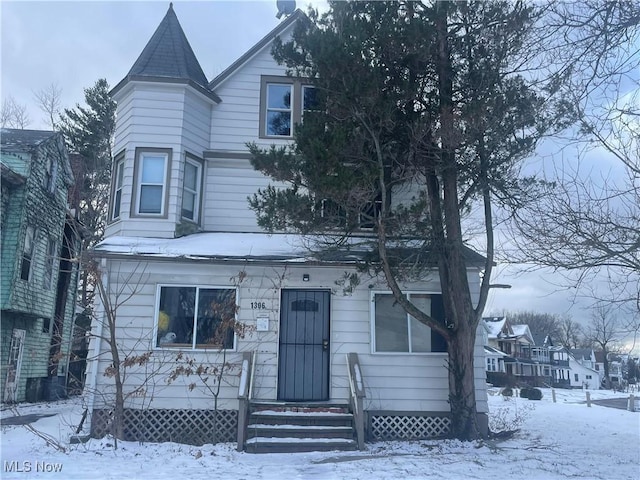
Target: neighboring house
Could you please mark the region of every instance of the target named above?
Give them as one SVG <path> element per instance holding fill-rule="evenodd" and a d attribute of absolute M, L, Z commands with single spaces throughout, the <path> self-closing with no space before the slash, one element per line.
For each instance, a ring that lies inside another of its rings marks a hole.
<path fill-rule="evenodd" d="M 623 356 L 615 354 L 609 354 L 608 356 L 609 378 L 613 386 L 618 387 L 624 384 L 623 367 L 626 364 L 628 356 L 625 355 Z M 596 352 L 601 354 L 603 352 Z"/>
<path fill-rule="evenodd" d="M 551 383 L 552 369 L 549 347 L 545 345 L 536 346 L 535 342 L 528 325 L 520 324 L 512 325 L 506 317 L 487 317 L 483 319 L 487 332 L 487 340 L 486 347 L 507 354 L 503 358 L 505 375 L 487 374 L 489 383 L 500 385 L 520 385 L 543 386 Z M 487 369 L 491 366 L 487 363 Z"/>
<path fill-rule="evenodd" d="M 551 385 L 554 387 L 563 388 L 570 388 L 571 384 L 570 380 L 571 376 L 570 363 L 570 354 L 567 348 L 563 346 L 549 346 L 552 368 L 552 381 Z"/>
<path fill-rule="evenodd" d="M 570 349 L 569 352 L 578 364 L 591 370 L 595 370 L 598 375 L 598 386 L 601 386 L 605 380 L 604 363 L 603 357 L 598 360 L 598 353 L 591 348 L 581 348 L 579 349 Z M 575 377 L 574 371 L 571 376 Z M 575 366 L 575 363 L 571 364 Z"/>
<path fill-rule="evenodd" d="M 47 131 L 2 129 L 0 158 L 2 181 L 1 230 L 1 283 L 0 301 L 2 320 L 0 329 L 2 364 L 0 384 L 3 402 L 35 401 L 53 399 L 64 395 L 70 339 L 72 330 L 77 276 L 77 262 L 73 262 L 78 246 L 78 228 L 73 215 L 68 206 L 68 191 L 73 182 L 73 176 L 61 133 Z"/>
<path fill-rule="evenodd" d="M 106 236 L 93 253 L 102 260 L 103 280 L 111 292 L 121 292 L 116 334 L 124 356 L 153 352 L 143 369 L 163 372 L 150 379 L 136 372 L 127 381 L 126 423 L 126 437 L 150 441 L 177 440 L 198 443 L 208 427 L 214 400 L 195 375 L 166 384 L 167 373 L 176 368 L 176 356 L 183 355 L 208 365 L 230 364 L 237 367 L 221 384 L 217 405 L 227 433 L 220 439 L 233 440 L 243 435 L 244 400 L 251 399 L 250 412 L 258 408 L 307 408 L 352 402 L 351 413 L 364 418 L 367 438 L 420 438 L 447 434 L 449 421 L 447 354 L 443 338 L 407 315 L 396 305 L 384 280 L 378 277 L 350 283 L 356 272 L 353 259 L 366 252 L 349 250 L 325 256 L 308 251 L 315 239 L 295 235 L 262 233 L 246 199 L 271 181 L 251 167 L 246 143 L 288 145 L 294 123 L 300 122 L 313 87 L 302 79 L 289 77 L 270 55 L 273 38 L 290 36 L 294 23 L 305 16 L 298 10 L 212 81 L 208 82 L 171 7 L 126 77 L 112 89 L 117 105 L 112 192 Z M 87 392 L 97 391 L 92 404 L 92 434 L 107 432 L 113 379 L 104 375 L 111 361 L 105 342 L 92 341 L 90 357 L 100 359 L 89 367 Z M 402 284 L 414 302 L 437 318 L 443 315 L 440 278 L 435 270 L 418 281 Z M 485 432 L 487 407 L 482 334 L 477 333 L 475 369 L 478 422 Z M 468 276 L 474 292 L 478 292 L 482 258 L 469 250 Z M 235 317 L 248 331 L 216 337 L 215 332 L 224 317 Z M 105 335 L 104 323 L 94 324 L 95 333 Z M 357 406 L 356 397 L 363 401 L 364 414 Z"/>
<path fill-rule="evenodd" d="M 583 352 L 579 354 L 581 358 L 577 358 L 573 353 L 569 354 L 570 384 L 570 388 L 599 389 L 600 387 L 600 377 L 597 371 L 593 368 L 589 366 L 589 362 L 584 359 Z M 575 350 L 570 351 L 574 352 Z"/>

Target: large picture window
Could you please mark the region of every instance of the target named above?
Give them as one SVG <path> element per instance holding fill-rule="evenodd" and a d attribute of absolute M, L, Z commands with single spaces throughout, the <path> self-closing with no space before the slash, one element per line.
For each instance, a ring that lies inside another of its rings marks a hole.
<path fill-rule="evenodd" d="M 142 215 L 165 215 L 165 207 L 168 181 L 167 177 L 169 158 L 169 154 L 165 151 L 149 151 L 143 150 L 138 152 L 137 157 L 136 170 L 136 206 L 135 213 Z"/>
<path fill-rule="evenodd" d="M 156 318 L 157 330 L 156 347 L 177 347 L 197 349 L 215 348 L 220 349 L 232 349 L 234 345 L 234 332 L 236 308 L 236 290 L 232 288 L 219 288 L 184 286 L 160 286 L 159 291 L 159 297 Z"/>
<path fill-rule="evenodd" d="M 191 221 L 199 223 L 199 215 L 202 179 L 202 163 L 199 161 L 187 156 L 185 163 L 182 202 L 182 217 Z"/>
<path fill-rule="evenodd" d="M 265 138 L 281 137 L 286 138 L 292 138 L 295 124 L 301 123 L 305 113 L 317 108 L 316 90 L 313 86 L 306 84 L 300 79 L 288 77 L 262 77 L 260 112 L 260 137 Z"/>
<path fill-rule="evenodd" d="M 406 313 L 390 293 L 375 293 L 372 300 L 373 306 L 373 312 L 374 351 L 380 353 L 412 353 L 445 352 L 446 348 L 442 337 L 425 325 Z M 426 313 L 438 318 L 441 304 L 441 295 L 418 293 L 408 293 L 409 300 L 418 308 Z"/>

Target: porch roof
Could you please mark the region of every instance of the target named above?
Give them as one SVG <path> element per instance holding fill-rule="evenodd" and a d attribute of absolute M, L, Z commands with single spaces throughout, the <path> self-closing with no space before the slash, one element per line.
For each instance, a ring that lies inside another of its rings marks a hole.
<path fill-rule="evenodd" d="M 240 260 L 246 261 L 327 264 L 352 264 L 368 260 L 375 260 L 376 247 L 371 238 L 361 237 L 340 238 L 340 247 L 335 247 L 336 239 L 330 236 L 314 235 L 220 232 L 206 232 L 193 234 L 177 238 L 159 238 L 115 236 L 106 238 L 93 249 L 94 256 L 103 257 L 135 257 L 173 259 L 225 261 Z M 467 247 L 465 251 L 469 268 L 478 265 L 478 258 L 484 258 Z M 400 255 L 405 255 L 409 249 L 403 248 Z"/>
<path fill-rule="evenodd" d="M 342 263 L 352 263 L 362 259 L 367 252 L 347 246 L 340 252 L 333 251 L 327 256 L 322 255 L 320 238 L 289 234 L 243 233 L 212 232 L 194 234 L 177 238 L 156 238 L 115 236 L 106 238 L 92 250 L 96 256 L 123 256 L 165 258 L 170 259 L 250 260 L 268 262 L 307 263 L 331 262 Z"/>

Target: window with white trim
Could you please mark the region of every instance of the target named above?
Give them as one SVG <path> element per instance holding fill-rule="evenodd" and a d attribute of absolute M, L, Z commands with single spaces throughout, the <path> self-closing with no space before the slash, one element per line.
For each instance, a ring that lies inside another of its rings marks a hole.
<path fill-rule="evenodd" d="M 122 197 L 123 184 L 124 170 L 124 156 L 116 160 L 114 171 L 114 178 L 113 185 L 112 202 L 111 219 L 114 220 L 120 218 Z"/>
<path fill-rule="evenodd" d="M 390 353 L 394 352 L 411 353 L 441 352 L 446 351 L 443 346 L 442 337 L 427 326 L 408 314 L 404 310 L 395 300 L 394 296 L 389 293 L 374 293 L 372 301 L 373 311 L 374 353 Z M 419 293 L 409 293 L 408 298 L 419 310 L 436 317 L 432 304 L 434 297 L 441 297 L 438 295 Z"/>
<path fill-rule="evenodd" d="M 488 356 L 486 360 L 487 362 L 487 371 L 497 371 L 497 362 L 496 358 L 489 357 Z"/>
<path fill-rule="evenodd" d="M 31 277 L 31 270 L 37 237 L 37 230 L 31 226 L 27 226 L 26 230 L 21 263 L 21 272 L 20 276 L 21 280 L 29 281 Z"/>
<path fill-rule="evenodd" d="M 202 163 L 187 155 L 185 163 L 183 185 L 182 204 L 181 217 L 199 224 L 199 216 L 202 179 Z"/>
<path fill-rule="evenodd" d="M 260 119 L 259 134 L 260 138 L 292 138 L 295 124 L 301 123 L 305 113 L 316 109 L 318 102 L 315 88 L 309 84 L 303 83 L 302 79 L 287 77 L 273 77 L 263 76 L 261 84 Z"/>
<path fill-rule="evenodd" d="M 141 215 L 165 215 L 165 207 L 167 191 L 167 177 L 169 158 L 169 154 L 165 151 L 154 151 L 140 150 L 137 155 L 136 190 L 136 204 L 135 213 Z"/>
<path fill-rule="evenodd" d="M 183 349 L 230 349 L 234 348 L 236 317 L 236 288 L 226 288 L 186 286 L 158 286 L 158 302 L 156 312 L 156 346 L 161 348 L 170 347 L 179 347 Z"/>

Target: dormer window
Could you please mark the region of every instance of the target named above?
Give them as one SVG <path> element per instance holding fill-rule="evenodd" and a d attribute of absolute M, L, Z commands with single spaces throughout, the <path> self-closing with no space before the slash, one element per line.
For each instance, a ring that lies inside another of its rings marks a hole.
<path fill-rule="evenodd" d="M 288 77 L 279 77 L 263 76 L 261 84 L 260 111 L 260 138 L 292 138 L 294 125 L 302 122 L 305 111 L 314 110 L 316 103 L 315 87 L 305 84 L 302 80 Z"/>
<path fill-rule="evenodd" d="M 166 200 L 168 189 L 168 174 L 169 168 L 170 150 L 158 149 L 138 149 L 136 157 L 136 188 L 135 215 L 166 216 Z"/>

